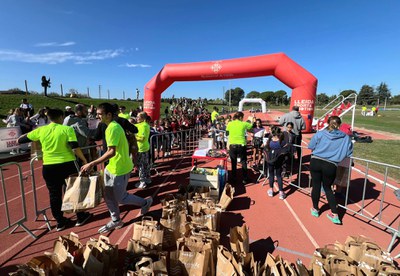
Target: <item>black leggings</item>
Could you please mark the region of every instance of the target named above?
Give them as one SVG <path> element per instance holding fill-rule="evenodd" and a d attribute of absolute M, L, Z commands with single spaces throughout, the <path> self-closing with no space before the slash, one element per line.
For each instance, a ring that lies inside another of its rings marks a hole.
<path fill-rule="evenodd" d="M 231 161 L 232 173 L 232 178 L 236 178 L 237 164 L 237 159 L 239 156 L 241 160 L 242 170 L 243 179 L 247 179 L 247 148 L 246 146 L 238 145 L 230 145 L 229 153 Z"/>
<path fill-rule="evenodd" d="M 311 195 L 314 209 L 319 210 L 318 205 L 320 197 L 321 191 L 321 182 L 322 184 L 332 213 L 337 214 L 337 205 L 336 200 L 331 187 L 334 182 L 336 175 L 337 166 L 330 162 L 315 158 L 311 158 L 310 166 L 310 170 L 312 179 L 312 190 Z"/>
<path fill-rule="evenodd" d="M 269 178 L 269 182 L 270 188 L 273 188 L 274 181 L 276 176 L 278 184 L 279 190 L 279 191 L 283 191 L 283 187 L 282 172 L 282 165 L 275 166 L 273 165 L 268 164 Z"/>

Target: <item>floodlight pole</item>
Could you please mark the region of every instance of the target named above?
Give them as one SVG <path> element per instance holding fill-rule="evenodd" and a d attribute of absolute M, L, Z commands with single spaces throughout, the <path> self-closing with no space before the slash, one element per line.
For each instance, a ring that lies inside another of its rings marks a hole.
<path fill-rule="evenodd" d="M 28 89 L 27 80 L 25 80 L 25 83 L 26 95 L 28 95 Z"/>
<path fill-rule="evenodd" d="M 109 89 L 107 90 L 108 96 L 108 100 L 110 100 L 110 93 Z"/>
<path fill-rule="evenodd" d="M 63 98 L 63 85 L 61 84 L 60 83 L 61 95 Z"/>
<path fill-rule="evenodd" d="M 101 99 L 101 85 L 99 85 L 99 99 Z"/>

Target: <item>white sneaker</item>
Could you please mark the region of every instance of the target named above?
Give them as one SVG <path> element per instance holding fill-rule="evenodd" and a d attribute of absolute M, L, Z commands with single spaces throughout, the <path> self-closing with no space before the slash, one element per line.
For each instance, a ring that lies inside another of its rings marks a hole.
<path fill-rule="evenodd" d="M 284 199 L 286 198 L 286 194 L 282 191 L 280 191 L 279 194 L 279 199 L 283 200 Z"/>
<path fill-rule="evenodd" d="M 111 231 L 115 229 L 119 229 L 122 228 L 123 224 L 124 223 L 120 220 L 116 221 L 115 222 L 111 220 L 111 221 L 106 224 L 105 226 L 101 227 L 98 231 L 98 233 L 106 233 Z"/>
<path fill-rule="evenodd" d="M 269 197 L 273 197 L 273 190 L 271 189 L 270 188 L 267 192 L 267 193 Z"/>
<path fill-rule="evenodd" d="M 147 186 L 146 182 L 142 181 L 141 181 L 135 184 L 135 186 L 136 188 L 143 189 L 147 187 Z"/>
<path fill-rule="evenodd" d="M 153 202 L 153 201 L 152 197 L 149 197 L 145 199 L 146 201 L 145 205 L 141 207 L 141 214 L 142 216 L 146 214 L 149 210 Z"/>

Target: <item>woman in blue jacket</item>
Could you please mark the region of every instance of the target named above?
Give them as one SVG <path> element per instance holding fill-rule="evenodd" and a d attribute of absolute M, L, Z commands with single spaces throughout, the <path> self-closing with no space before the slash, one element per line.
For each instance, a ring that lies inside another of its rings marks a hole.
<path fill-rule="evenodd" d="M 352 155 L 353 151 L 353 145 L 349 136 L 339 130 L 341 119 L 337 116 L 333 116 L 328 119 L 328 125 L 327 129 L 316 133 L 312 138 L 308 147 L 308 148 L 312 150 L 312 155 L 310 165 L 310 170 L 312 178 L 312 192 L 311 194 L 313 206 L 311 210 L 311 214 L 316 217 L 319 217 L 319 210 L 318 206 L 321 190 L 321 186 L 322 184 L 332 213 L 326 215 L 334 224 L 341 224 L 337 210 L 337 204 L 331 187 L 335 179 L 336 175 L 337 165 L 344 159 Z"/>

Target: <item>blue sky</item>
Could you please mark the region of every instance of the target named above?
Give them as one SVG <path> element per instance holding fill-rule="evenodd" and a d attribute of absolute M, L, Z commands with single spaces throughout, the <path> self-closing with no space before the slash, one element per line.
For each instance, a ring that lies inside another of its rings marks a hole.
<path fill-rule="evenodd" d="M 112 98 L 122 98 L 124 90 L 126 97 L 136 98 L 135 88 L 142 90 L 145 84 L 168 63 L 180 63 L 219 60 L 283 52 L 318 78 L 318 91 L 331 95 L 346 89 L 358 90 L 365 84 L 376 86 L 385 81 L 394 96 L 400 93 L 400 21 L 398 17 L 400 9 L 400 1 L 394 0 L 377 1 L 361 0 L 354 1 L 348 0 L 327 1 L 321 0 L 262 1 L 182 0 L 113 1 L 39 0 L 2 0 L 0 4 L 0 91 L 16 87 L 24 89 L 24 80 L 28 81 L 29 90 L 42 91 L 40 80 L 42 75 L 50 76 L 52 81 L 51 91 L 59 92 L 61 83 L 66 93 L 71 88 L 85 94 L 88 86 L 92 97 L 98 98 L 98 85 L 102 87 L 102 97 L 106 98 L 108 89 Z M 162 95 L 166 97 L 175 96 L 222 98 L 223 89 L 242 87 L 246 92 L 286 90 L 290 94 L 291 90 L 272 76 L 254 78 L 213 81 L 173 83 Z"/>

